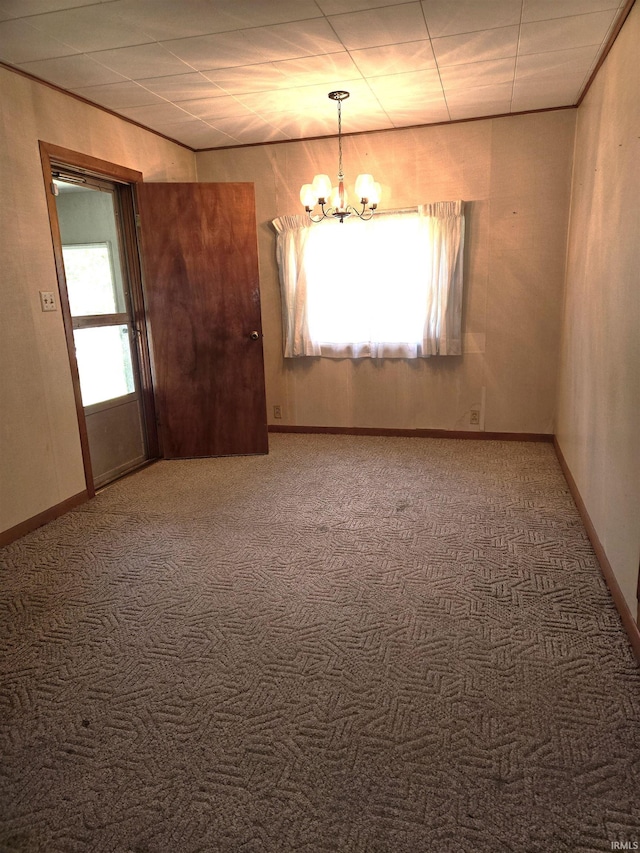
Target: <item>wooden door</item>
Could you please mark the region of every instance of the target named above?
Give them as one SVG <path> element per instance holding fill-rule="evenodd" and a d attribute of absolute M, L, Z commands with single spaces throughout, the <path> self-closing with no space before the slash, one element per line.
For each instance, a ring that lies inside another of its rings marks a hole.
<path fill-rule="evenodd" d="M 268 451 L 254 191 L 251 183 L 140 183 L 136 188 L 138 205 L 144 285 L 153 354 L 154 381 L 162 451 L 165 458 L 177 458 L 264 453 Z"/>

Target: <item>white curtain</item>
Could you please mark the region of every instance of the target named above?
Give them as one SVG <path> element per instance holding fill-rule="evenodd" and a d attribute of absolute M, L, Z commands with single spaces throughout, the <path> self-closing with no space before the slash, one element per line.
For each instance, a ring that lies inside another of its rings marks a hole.
<path fill-rule="evenodd" d="M 320 356 L 339 358 L 414 358 L 440 354 L 456 355 L 461 353 L 462 260 L 464 240 L 464 202 L 458 201 L 423 205 L 415 212 L 379 213 L 366 223 L 354 217 L 342 224 L 332 220 L 310 225 L 305 216 L 286 216 L 273 221 L 277 235 L 277 257 L 281 284 L 285 357 Z"/>
<path fill-rule="evenodd" d="M 427 305 L 422 344 L 422 355 L 461 355 L 461 327 L 463 276 L 463 258 L 465 226 L 463 201 L 449 201 L 423 205 L 418 208 L 424 228 L 424 239 L 431 248 L 429 269 L 425 271 L 429 284 L 427 291 Z"/>
<path fill-rule="evenodd" d="M 320 345 L 311 341 L 309 334 L 307 302 L 307 280 L 304 264 L 304 251 L 310 230 L 307 218 L 300 215 L 291 215 L 272 220 L 277 233 L 277 260 L 280 279 L 285 357 L 322 355 Z"/>

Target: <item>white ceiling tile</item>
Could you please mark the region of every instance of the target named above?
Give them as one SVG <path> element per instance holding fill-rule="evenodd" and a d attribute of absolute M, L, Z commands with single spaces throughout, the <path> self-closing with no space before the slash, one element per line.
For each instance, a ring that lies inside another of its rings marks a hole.
<path fill-rule="evenodd" d="M 220 68 L 247 66 L 263 62 L 268 58 L 260 48 L 246 39 L 244 32 L 234 32 L 163 41 L 163 46 L 173 54 L 195 69 L 202 71 L 214 70 Z"/>
<path fill-rule="evenodd" d="M 162 98 L 175 102 L 179 102 L 192 99 L 217 96 L 223 94 L 221 89 L 199 72 L 189 72 L 191 73 L 150 78 L 142 78 L 138 80 L 139 84 Z"/>
<path fill-rule="evenodd" d="M 214 147 L 236 145 L 235 140 L 226 134 L 203 121 L 185 114 L 185 118 L 178 121 L 172 120 L 170 116 L 164 117 L 160 116 L 153 118 L 153 129 L 172 139 L 194 148 Z M 136 118 L 132 117 L 136 121 L 140 121 Z"/>
<path fill-rule="evenodd" d="M 124 77 L 116 72 L 96 62 L 92 59 L 82 54 L 71 56 L 24 63 L 20 67 L 24 70 L 34 75 L 64 88 L 73 89 L 84 86 L 105 84 L 124 81 Z"/>
<path fill-rule="evenodd" d="M 300 113 L 294 110 L 279 112 L 270 112 L 268 116 L 270 123 L 280 128 L 289 136 L 293 138 L 319 136 L 337 136 L 338 127 L 336 105 L 332 104 L 334 111 L 319 115 L 315 112 L 306 112 Z M 343 126 L 344 135 L 370 130 L 389 129 L 394 127 L 383 109 L 376 106 L 365 110 L 360 108 L 352 110 L 348 115 L 347 129 Z M 337 172 L 337 160 L 330 174 Z"/>
<path fill-rule="evenodd" d="M 379 76 L 435 68 L 435 57 L 429 40 L 422 40 L 351 51 L 351 56 L 356 65 L 365 77 Z"/>
<path fill-rule="evenodd" d="M 556 0 L 524 0 L 523 7 L 522 21 L 527 22 L 557 18 L 613 9 L 620 5 L 616 0 L 564 0 L 560 3 Z"/>
<path fill-rule="evenodd" d="M 276 62 L 272 64 L 283 76 L 288 86 L 305 86 L 326 84 L 329 88 L 335 88 L 336 81 L 359 78 L 361 74 L 349 53 L 343 51 L 336 53 L 322 55 L 320 59 L 315 56 Z"/>
<path fill-rule="evenodd" d="M 149 36 L 113 15 L 111 4 L 99 4 L 85 7 L 50 13 L 29 18 L 29 22 L 40 30 L 71 45 L 79 51 L 88 52 L 141 44 L 153 41 Z"/>
<path fill-rule="evenodd" d="M 316 18 L 322 15 L 315 0 L 281 0 L 266 2 L 262 0 L 217 0 L 213 4 L 218 14 L 227 16 L 234 29 L 267 26 Z"/>
<path fill-rule="evenodd" d="M 528 81 L 549 84 L 557 80 L 561 81 L 568 76 L 580 76 L 584 77 L 594 64 L 597 53 L 592 46 L 579 48 L 521 56 L 517 57 L 515 79 L 517 85 Z"/>
<path fill-rule="evenodd" d="M 165 131 L 166 135 L 176 139 L 195 149 L 202 149 L 235 145 L 236 141 L 231 137 L 202 121 L 196 120 L 184 122 L 176 125 L 167 125 Z"/>
<path fill-rule="evenodd" d="M 568 47 L 574 48 L 589 45 L 600 45 L 608 32 L 616 16 L 616 9 L 608 11 L 523 24 L 521 30 L 519 52 L 525 54 L 564 49 Z"/>
<path fill-rule="evenodd" d="M 358 49 L 426 39 L 428 35 L 419 3 L 415 2 L 397 6 L 391 6 L 365 11 L 331 16 L 329 21 L 347 49 Z"/>
<path fill-rule="evenodd" d="M 253 112 L 264 115 L 268 115 L 273 112 L 285 112 L 295 109 L 304 113 L 304 108 L 300 102 L 301 96 L 298 88 L 285 88 L 287 89 L 273 90 L 256 93 L 237 94 L 237 99 L 249 109 Z"/>
<path fill-rule="evenodd" d="M 242 103 L 232 96 L 221 94 L 220 96 L 208 98 L 184 101 L 179 104 L 182 108 L 194 116 L 214 124 L 217 119 L 255 115 L 255 113 Z"/>
<path fill-rule="evenodd" d="M 34 28 L 27 22 L 20 20 L 7 20 L 0 23 L 0 56 L 3 61 L 14 64 L 66 56 L 77 53 L 76 49 Z"/>
<path fill-rule="evenodd" d="M 283 141 L 288 138 L 283 132 L 259 116 L 254 116 L 227 118 L 215 122 L 214 127 L 232 137 L 241 144 L 248 144 L 256 142 Z"/>
<path fill-rule="evenodd" d="M 357 79 L 362 76 L 347 52 L 340 53 L 325 54 L 319 62 L 318 57 L 306 57 L 299 59 L 232 68 L 228 68 L 203 72 L 207 78 L 214 82 L 223 90 L 233 95 L 244 95 L 283 89 L 296 89 L 301 86 L 324 85 L 327 92 L 340 87 L 344 80 Z"/>
<path fill-rule="evenodd" d="M 507 115 L 511 112 L 511 97 L 494 100 L 485 100 L 479 101 L 473 104 L 457 103 L 448 103 L 449 114 L 452 121 L 457 121 L 472 118 Z"/>
<path fill-rule="evenodd" d="M 447 102 L 459 105 L 466 104 L 507 101 L 511 98 L 513 89 L 513 82 L 508 83 L 475 87 L 473 90 L 445 90 Z"/>
<path fill-rule="evenodd" d="M 337 130 L 337 103 L 328 98 L 328 89 L 326 85 L 309 86 L 255 94 L 239 95 L 238 99 L 254 112 L 268 119 L 272 113 L 280 113 L 295 112 L 301 115 L 315 116 L 322 120 L 334 121 Z M 357 80 L 341 80 L 336 82 L 336 89 L 350 91 L 350 98 L 342 102 L 344 132 L 349 132 L 352 117 L 365 112 L 379 109 L 379 104 L 364 80 L 361 78 Z"/>
<path fill-rule="evenodd" d="M 0 5 L 0 19 L 6 19 L 24 17 L 75 7 L 79 7 L 92 4 L 96 0 L 1 0 Z"/>
<path fill-rule="evenodd" d="M 275 89 L 291 87 L 287 79 L 272 63 L 259 63 L 255 65 L 231 68 L 226 68 L 204 72 L 203 75 L 217 85 L 219 89 L 230 94 L 240 94 L 253 93 Z"/>
<path fill-rule="evenodd" d="M 194 117 L 173 104 L 166 102 L 161 102 L 156 104 L 143 106 L 122 108 L 118 110 L 119 113 L 144 125 L 156 128 L 160 126 L 164 126 L 168 124 L 178 124 L 182 121 L 192 121 Z"/>
<path fill-rule="evenodd" d="M 319 136 L 330 136 L 337 133 L 337 127 L 336 116 L 318 115 L 303 113 L 293 110 L 277 112 L 270 112 L 269 116 L 271 123 L 279 128 L 290 138 L 305 138 Z"/>
<path fill-rule="evenodd" d="M 462 64 L 477 61 L 484 61 L 511 57 L 517 55 L 519 27 L 509 27 L 493 29 L 433 39 L 432 43 L 437 62 L 439 66 Z"/>
<path fill-rule="evenodd" d="M 114 13 L 134 26 L 140 27 L 156 40 L 163 41 L 172 39 L 219 33 L 320 17 L 321 13 L 313 0 L 229 0 L 216 0 L 212 2 L 196 0 L 118 0 L 110 5 Z"/>
<path fill-rule="evenodd" d="M 435 38 L 488 29 L 518 25 L 520 22 L 521 0 L 463 0 L 423 0 L 422 4 L 425 17 L 431 38 Z"/>
<path fill-rule="evenodd" d="M 218 32 L 220 17 L 215 12 L 214 4 L 210 3 L 205 4 L 196 0 L 183 0 L 178 4 L 169 0 L 119 0 L 111 5 L 114 13 L 122 20 L 133 27 L 143 29 L 152 39 L 160 41 L 167 39 L 187 37 L 214 32 Z M 227 28 L 222 24 L 222 30 Z"/>
<path fill-rule="evenodd" d="M 439 70 L 443 86 L 447 92 L 454 90 L 469 90 L 478 87 L 492 86 L 506 84 L 512 85 L 515 69 L 515 57 L 505 59 L 484 61 L 444 67 Z"/>
<path fill-rule="evenodd" d="M 394 127 L 406 127 L 418 125 L 446 122 L 450 120 L 449 112 L 444 99 L 440 100 L 427 102 L 423 105 L 412 108 L 407 108 L 401 107 L 387 110 L 389 117 L 392 122 Z"/>
<path fill-rule="evenodd" d="M 324 54 L 336 52 L 344 48 L 326 19 L 322 18 L 301 22 L 246 30 L 244 34 L 249 42 L 262 50 L 267 60 L 274 61 L 292 59 L 308 56 L 320 57 Z"/>
<path fill-rule="evenodd" d="M 175 126 L 168 126 L 166 135 L 170 136 L 197 150 L 229 146 L 235 145 L 236 141 L 233 138 L 202 121 L 197 121 L 193 122 L 185 122 Z"/>
<path fill-rule="evenodd" d="M 109 68 L 127 77 L 137 79 L 185 73 L 193 70 L 168 50 L 158 44 L 150 44 L 93 52 L 89 56 Z"/>
<path fill-rule="evenodd" d="M 453 90 L 445 88 L 446 101 L 453 118 L 454 110 L 459 114 L 463 110 L 471 110 L 482 107 L 484 116 L 488 114 L 487 109 L 489 107 L 497 113 L 509 112 L 513 89 L 513 83 L 479 86 L 471 90 L 463 89 Z"/>
<path fill-rule="evenodd" d="M 403 109 L 417 109 L 429 101 L 437 101 L 442 99 L 442 87 L 439 75 L 436 70 L 421 71 L 371 78 L 369 84 L 376 97 L 384 109 L 390 114 L 390 110 L 394 108 Z"/>
<path fill-rule="evenodd" d="M 534 81 L 515 82 L 512 100 L 512 111 L 518 111 L 540 109 L 552 107 L 575 105 L 585 79 L 582 75 L 568 75 L 561 80 L 557 79 L 552 82 L 547 80 L 544 85 Z"/>
<path fill-rule="evenodd" d="M 114 110 L 129 107 L 143 106 L 163 102 L 161 98 L 131 80 L 124 82 L 77 88 L 72 90 L 77 94 L 91 101 Z"/>
<path fill-rule="evenodd" d="M 406 3 L 408 0 L 316 0 L 316 3 L 325 15 L 336 15 L 344 13 L 368 10 L 386 6 L 400 5 Z"/>

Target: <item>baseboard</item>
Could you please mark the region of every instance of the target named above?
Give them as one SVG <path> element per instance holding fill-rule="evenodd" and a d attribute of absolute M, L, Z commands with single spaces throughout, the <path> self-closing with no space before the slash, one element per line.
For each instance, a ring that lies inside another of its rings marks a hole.
<path fill-rule="evenodd" d="M 539 433 L 529 433 L 466 431 L 431 429 L 407 429 L 347 427 L 305 426 L 279 425 L 270 424 L 268 428 L 269 432 L 276 433 L 321 434 L 409 437 L 444 438 L 460 439 L 541 442 L 552 442 L 554 438 L 553 434 Z"/>
<path fill-rule="evenodd" d="M 617 579 L 593 524 L 572 474 L 563 455 L 556 437 L 553 441 L 556 454 L 573 498 L 582 520 L 600 566 L 600 568 L 622 621 L 637 659 L 640 663 L 640 628 L 636 622 L 619 585 Z"/>
<path fill-rule="evenodd" d="M 0 533 L 0 547 L 5 546 L 49 522 L 57 518 L 79 505 L 89 500 L 88 492 L 85 490 L 18 524 L 11 528 Z"/>

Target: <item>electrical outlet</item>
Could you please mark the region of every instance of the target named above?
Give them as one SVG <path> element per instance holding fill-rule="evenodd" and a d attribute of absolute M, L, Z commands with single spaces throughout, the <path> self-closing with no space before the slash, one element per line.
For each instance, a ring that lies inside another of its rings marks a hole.
<path fill-rule="evenodd" d="M 41 309 L 43 312 L 52 311 L 56 311 L 57 307 L 54 293 L 47 291 L 39 291 L 41 304 Z"/>
<path fill-rule="evenodd" d="M 470 417 L 469 422 L 472 425 L 480 425 L 480 412 L 476 410 L 472 410 L 470 413 Z"/>
<path fill-rule="evenodd" d="M 279 419 L 283 418 L 282 417 L 282 413 L 281 406 L 279 405 L 274 405 L 273 408 L 273 412 L 274 418 Z"/>

